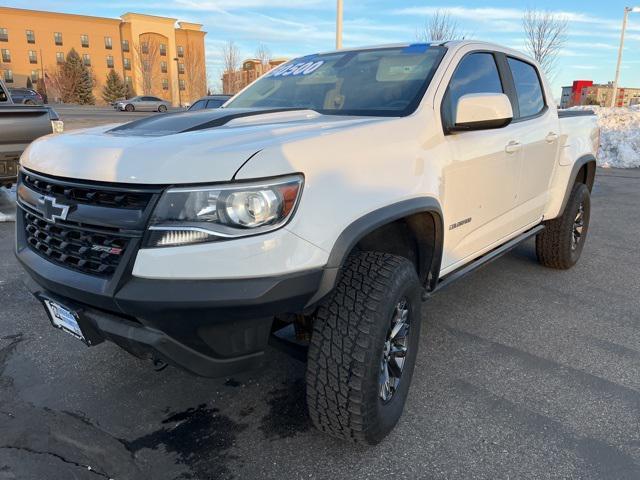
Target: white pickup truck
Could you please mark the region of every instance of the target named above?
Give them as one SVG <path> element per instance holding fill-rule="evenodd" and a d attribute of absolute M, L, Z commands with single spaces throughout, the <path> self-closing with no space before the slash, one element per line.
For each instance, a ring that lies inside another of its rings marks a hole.
<path fill-rule="evenodd" d="M 352 441 L 375 445 L 391 431 L 402 413 L 417 355 L 424 300 L 452 282 L 534 236 L 538 259 L 544 266 L 567 270 L 579 260 L 587 234 L 599 139 L 595 116 L 581 112 L 559 113 L 538 65 L 517 51 L 475 41 L 373 47 L 317 54 L 292 60 L 252 84 L 219 109 L 154 116 L 119 126 L 112 125 L 41 138 L 22 155 L 18 193 L 17 256 L 33 279 L 33 290 L 45 307 L 53 324 L 94 346 L 106 339 L 159 366 L 171 364 L 203 376 L 224 376 L 262 364 L 268 342 L 306 351 L 308 408 L 314 424 L 322 431 Z"/>

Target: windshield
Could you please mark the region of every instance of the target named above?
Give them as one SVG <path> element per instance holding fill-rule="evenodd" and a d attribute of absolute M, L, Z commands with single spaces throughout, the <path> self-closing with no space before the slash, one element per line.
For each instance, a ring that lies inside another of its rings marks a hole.
<path fill-rule="evenodd" d="M 314 55 L 295 59 L 271 71 L 233 99 L 225 108 L 307 108 L 326 114 L 377 116 L 403 116 L 414 112 L 445 52 L 445 48 L 426 44 L 419 44 L 402 47 L 395 47 Z"/>

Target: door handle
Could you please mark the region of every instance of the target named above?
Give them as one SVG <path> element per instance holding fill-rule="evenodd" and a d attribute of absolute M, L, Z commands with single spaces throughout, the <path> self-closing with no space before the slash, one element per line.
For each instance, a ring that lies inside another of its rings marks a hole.
<path fill-rule="evenodd" d="M 550 132 L 546 137 L 545 139 L 547 143 L 553 143 L 557 141 L 559 137 L 556 133 L 552 132 Z"/>
<path fill-rule="evenodd" d="M 506 145 L 505 150 L 506 153 L 511 154 L 518 152 L 522 147 L 522 144 L 516 141 L 511 141 Z"/>

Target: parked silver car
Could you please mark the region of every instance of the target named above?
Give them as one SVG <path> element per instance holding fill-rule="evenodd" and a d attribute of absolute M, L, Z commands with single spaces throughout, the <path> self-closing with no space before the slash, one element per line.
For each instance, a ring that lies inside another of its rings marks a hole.
<path fill-rule="evenodd" d="M 137 96 L 127 100 L 122 100 L 115 103 L 114 107 L 116 110 L 129 112 L 138 111 L 151 111 L 166 112 L 171 103 L 153 96 Z"/>

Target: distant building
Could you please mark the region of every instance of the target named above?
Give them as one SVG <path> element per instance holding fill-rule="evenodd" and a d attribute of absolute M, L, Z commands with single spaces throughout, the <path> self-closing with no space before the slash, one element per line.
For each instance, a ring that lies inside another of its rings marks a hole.
<path fill-rule="evenodd" d="M 242 89 L 266 73 L 287 61 L 287 59 L 271 59 L 268 63 L 264 64 L 258 59 L 248 59 L 243 62 L 242 68 L 233 72 L 225 72 L 222 77 L 223 93 L 228 94 L 234 94 Z"/>
<path fill-rule="evenodd" d="M 613 93 L 613 85 L 611 82 L 607 84 L 595 84 L 589 80 L 578 80 L 573 82 L 572 86 L 563 87 L 560 108 L 569 108 L 574 106 L 589 105 L 610 106 Z M 640 103 L 640 88 L 629 88 L 619 87 L 617 90 L 616 106 L 621 107 L 632 105 Z"/>
<path fill-rule="evenodd" d="M 176 23 L 176 19 L 128 12 L 119 18 L 109 18 L 0 7 L 0 50 L 2 67 L 0 73 L 9 87 L 23 87 L 30 83 L 35 87 L 39 80 L 50 78 L 72 48 L 76 50 L 95 78 L 94 94 L 99 102 L 108 71 L 114 69 L 131 87 L 135 93 L 157 96 L 177 106 L 179 101 L 186 103 L 206 93 L 204 33 L 200 24 L 181 22 Z M 147 71 L 142 67 L 143 62 L 147 67 Z"/>

